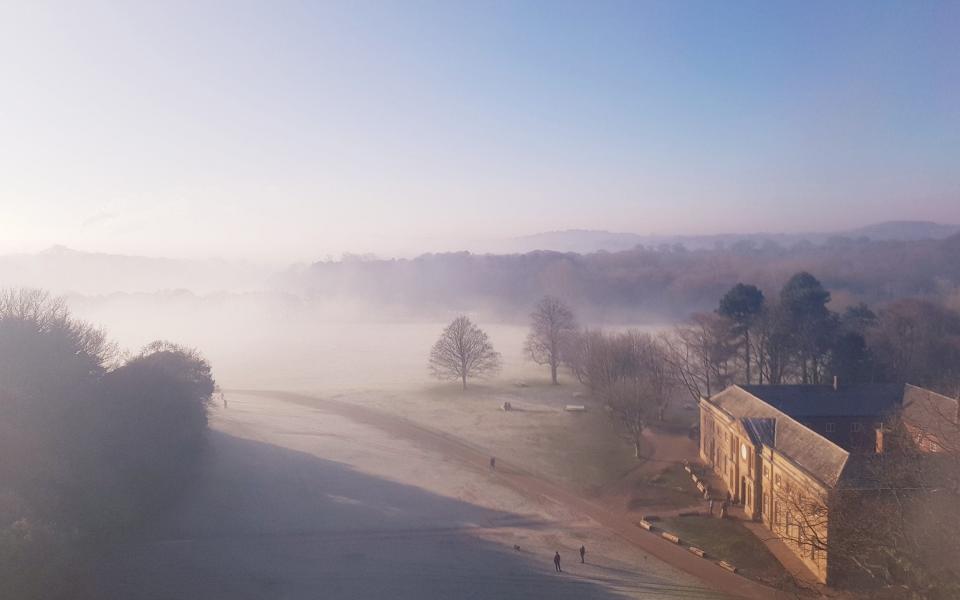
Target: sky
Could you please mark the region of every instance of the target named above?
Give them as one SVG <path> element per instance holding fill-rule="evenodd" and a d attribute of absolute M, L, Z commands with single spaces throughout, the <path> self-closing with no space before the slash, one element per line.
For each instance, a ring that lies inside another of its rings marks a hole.
<path fill-rule="evenodd" d="M 91 251 L 182 257 L 234 257 L 274 261 L 310 260 L 346 252 L 398 255 L 463 247 L 485 240 L 570 228 L 666 234 L 835 231 L 885 220 L 910 219 L 960 223 L 960 2 L 495 2 L 282 2 L 40 2 L 0 2 L 0 252 L 32 252 L 56 244 Z"/>

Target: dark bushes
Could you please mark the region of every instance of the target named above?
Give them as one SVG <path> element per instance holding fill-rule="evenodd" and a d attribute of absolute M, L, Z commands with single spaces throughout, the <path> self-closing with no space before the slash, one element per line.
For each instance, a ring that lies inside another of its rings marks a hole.
<path fill-rule="evenodd" d="M 103 332 L 71 317 L 62 302 L 36 290 L 12 290 L 0 293 L 0 535 L 0 598 L 79 597 L 80 590 L 72 580 L 78 559 L 91 544 L 121 535 L 145 516 L 162 507 L 184 485 L 201 448 L 207 424 L 207 409 L 214 386 L 209 364 L 195 351 L 165 342 L 152 343 L 139 354 L 121 362 Z"/>

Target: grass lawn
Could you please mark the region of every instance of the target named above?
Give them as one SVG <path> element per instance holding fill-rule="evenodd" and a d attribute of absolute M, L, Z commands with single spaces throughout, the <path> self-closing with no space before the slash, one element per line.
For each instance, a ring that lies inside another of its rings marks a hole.
<path fill-rule="evenodd" d="M 674 507 L 678 508 L 690 506 L 702 500 L 702 495 L 693 483 L 689 474 L 678 464 L 671 464 L 653 475 L 638 481 L 631 487 L 630 493 L 629 506 L 632 510 L 636 510 L 648 507 Z"/>
<path fill-rule="evenodd" d="M 609 484 L 622 478 L 641 463 L 634 457 L 631 448 L 616 433 L 607 416 L 601 410 L 592 410 L 582 413 L 573 413 L 564 415 L 570 422 L 566 427 L 550 430 L 545 433 L 545 441 L 567 483 L 582 492 L 592 493 Z"/>
<path fill-rule="evenodd" d="M 696 546 L 706 551 L 710 558 L 725 560 L 735 565 L 746 576 L 768 582 L 780 582 L 785 574 L 783 567 L 761 541 L 756 538 L 752 533 L 735 520 L 706 517 L 675 517 L 664 520 L 661 525 L 666 530 L 678 535 L 684 544 Z"/>

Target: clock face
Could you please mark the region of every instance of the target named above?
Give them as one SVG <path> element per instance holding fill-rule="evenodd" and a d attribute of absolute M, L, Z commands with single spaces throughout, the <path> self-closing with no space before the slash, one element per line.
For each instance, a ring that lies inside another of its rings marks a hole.
<path fill-rule="evenodd" d="M 742 443 L 741 448 L 741 456 L 743 460 L 747 460 L 748 456 L 748 449 L 746 445 Z"/>

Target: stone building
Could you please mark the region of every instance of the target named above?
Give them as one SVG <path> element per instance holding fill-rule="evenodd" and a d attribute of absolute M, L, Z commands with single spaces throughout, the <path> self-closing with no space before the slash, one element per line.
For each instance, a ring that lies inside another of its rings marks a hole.
<path fill-rule="evenodd" d="M 746 517 L 761 522 L 786 542 L 822 582 L 829 582 L 831 570 L 828 540 L 830 536 L 829 503 L 824 501 L 841 482 L 853 477 L 857 456 L 883 452 L 885 431 L 891 422 L 905 422 L 908 429 L 921 412 L 919 408 L 931 403 L 941 411 L 951 411 L 958 417 L 956 401 L 913 386 L 868 384 L 864 385 L 734 385 L 715 395 L 700 401 L 700 457 L 722 479 L 736 502 L 742 506 Z M 924 423 L 916 423 L 917 431 L 926 430 Z M 930 448 L 937 443 L 923 438 Z"/>

